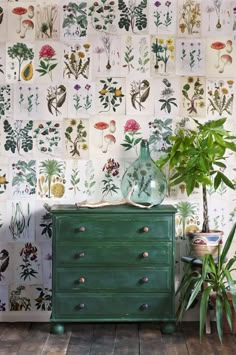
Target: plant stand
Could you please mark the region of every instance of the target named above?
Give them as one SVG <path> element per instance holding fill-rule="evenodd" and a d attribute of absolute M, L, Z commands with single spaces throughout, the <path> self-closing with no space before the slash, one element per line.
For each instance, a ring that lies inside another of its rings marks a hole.
<path fill-rule="evenodd" d="M 199 269 L 203 268 L 202 267 L 202 263 L 201 259 L 199 259 L 192 257 L 187 256 L 183 256 L 181 259 L 183 262 L 191 264 L 192 268 Z M 206 316 L 205 330 L 206 334 L 211 334 L 211 329 L 210 316 L 210 312 L 209 308 L 208 308 Z M 207 287 L 207 283 L 204 283 L 203 287 L 204 289 Z"/>

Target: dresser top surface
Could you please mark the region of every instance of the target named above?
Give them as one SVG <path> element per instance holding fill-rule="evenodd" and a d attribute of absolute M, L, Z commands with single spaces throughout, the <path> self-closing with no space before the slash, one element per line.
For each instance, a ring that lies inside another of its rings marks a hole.
<path fill-rule="evenodd" d="M 148 209 L 143 208 L 139 208 L 131 205 L 113 206 L 99 207 L 95 208 L 79 207 L 79 209 L 76 205 L 70 204 L 66 204 L 62 205 L 53 205 L 51 211 L 51 213 L 56 214 L 60 214 L 81 213 L 92 214 L 94 213 L 99 214 L 110 213 L 108 214 L 119 213 L 124 213 L 147 214 L 154 214 L 158 213 L 162 214 L 172 214 L 176 213 L 176 209 L 174 206 L 170 205 L 164 205 L 154 206 Z"/>

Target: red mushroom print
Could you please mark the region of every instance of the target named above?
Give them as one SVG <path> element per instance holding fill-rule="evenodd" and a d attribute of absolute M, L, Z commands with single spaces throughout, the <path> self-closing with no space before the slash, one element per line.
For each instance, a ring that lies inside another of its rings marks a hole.
<path fill-rule="evenodd" d="M 225 48 L 225 44 L 222 42 L 214 42 L 211 44 L 211 48 L 215 50 L 217 50 L 217 59 L 218 57 L 217 64 L 216 63 L 215 68 L 219 68 L 220 64 L 220 50 L 224 49 Z"/>
<path fill-rule="evenodd" d="M 113 133 L 116 131 L 116 121 L 115 120 L 111 120 L 109 123 L 109 130 L 112 134 Z"/>
<path fill-rule="evenodd" d="M 219 73 L 223 73 L 224 71 L 224 69 L 225 65 L 232 64 L 232 57 L 228 54 L 222 54 L 220 58 L 222 63 L 222 67 L 219 69 Z"/>
<path fill-rule="evenodd" d="M 116 142 L 116 138 L 111 134 L 108 134 L 104 136 L 104 140 L 106 144 L 105 145 L 102 150 L 103 153 L 106 153 L 108 149 L 109 145 Z"/>
<path fill-rule="evenodd" d="M 25 38 L 26 32 L 33 29 L 34 28 L 34 24 L 31 20 L 27 19 L 23 20 L 22 23 L 23 28 L 22 32 L 20 36 L 21 38 Z"/>
<path fill-rule="evenodd" d="M 231 53 L 233 49 L 232 46 L 232 41 L 231 40 L 227 40 L 226 45 L 226 49 L 227 53 Z"/>
<path fill-rule="evenodd" d="M 22 7 L 15 7 L 14 9 L 13 7 L 12 13 L 18 16 L 18 18 L 16 32 L 19 33 L 21 32 L 21 25 L 22 15 L 23 15 L 27 13 L 27 9 Z"/>
<path fill-rule="evenodd" d="M 103 144 L 103 134 L 104 130 L 108 128 L 110 126 L 105 122 L 98 122 L 94 124 L 94 128 L 100 130 L 101 132 L 101 141 L 99 145 L 99 148 L 102 148 Z"/>
<path fill-rule="evenodd" d="M 28 16 L 31 20 L 34 16 L 34 7 L 35 6 L 31 5 L 29 6 L 28 7 Z"/>

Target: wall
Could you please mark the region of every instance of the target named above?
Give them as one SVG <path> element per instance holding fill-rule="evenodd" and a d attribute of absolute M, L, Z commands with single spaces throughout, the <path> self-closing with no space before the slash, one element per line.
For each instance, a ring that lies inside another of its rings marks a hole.
<path fill-rule="evenodd" d="M 1 272 L 0 277 L 0 320 L 48 320 L 51 308 L 51 249 L 52 229 L 50 215 L 50 207 L 56 203 L 74 203 L 85 200 L 98 201 L 103 197 L 108 200 L 121 199 L 120 180 L 125 170 L 138 155 L 140 138 L 149 139 L 151 153 L 154 161 L 169 148 L 168 136 L 180 126 L 191 126 L 193 116 L 201 122 L 227 116 L 227 127 L 235 133 L 235 23 L 236 1 L 148 1 L 144 0 L 116 1 L 105 0 L 93 1 L 0 1 L 0 229 Z M 196 190 L 191 197 L 187 197 L 184 184 L 172 190 L 163 203 L 172 203 L 178 207 L 176 223 L 177 261 L 187 250 L 186 232 L 201 227 L 201 193 Z M 208 190 L 211 228 L 223 229 L 226 236 L 236 218 L 236 194 L 223 185 L 216 191 L 212 188 Z M 235 156 L 231 155 L 227 161 L 227 174 L 236 181 Z M 178 281 L 182 267 L 180 261 L 177 265 L 176 281 Z"/>

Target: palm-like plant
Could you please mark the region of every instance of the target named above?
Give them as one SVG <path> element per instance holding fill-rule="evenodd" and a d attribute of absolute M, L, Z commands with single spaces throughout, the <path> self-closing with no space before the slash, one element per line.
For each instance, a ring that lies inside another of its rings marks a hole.
<path fill-rule="evenodd" d="M 49 197 L 50 199 L 51 185 L 53 176 L 60 176 L 63 170 L 63 162 L 58 161 L 53 159 L 54 160 L 49 160 L 48 158 L 48 160 L 41 162 L 40 169 L 40 174 L 44 174 L 46 179 L 46 181 L 48 184 Z"/>
<path fill-rule="evenodd" d="M 178 213 L 180 216 L 181 221 L 182 225 L 183 239 L 186 239 L 186 222 L 187 218 L 193 215 L 194 215 L 195 211 L 195 206 L 187 201 L 181 201 L 176 205 L 178 212 Z"/>
<path fill-rule="evenodd" d="M 213 259 L 212 255 L 208 254 L 204 255 L 202 259 L 202 267 L 199 269 L 193 269 L 192 265 L 188 263 L 179 286 L 176 293 L 180 293 L 180 302 L 177 311 L 177 321 L 181 320 L 183 313 L 193 305 L 201 292 L 200 313 L 200 340 L 202 339 L 204 328 L 206 321 L 206 316 L 209 302 L 212 295 L 215 295 L 215 305 L 217 330 L 220 341 L 222 342 L 223 336 L 223 316 L 225 316 L 232 331 L 232 312 L 229 301 L 228 295 L 231 294 L 234 311 L 236 311 L 236 292 L 235 283 L 232 277 L 232 272 L 236 270 L 234 266 L 236 259 L 236 254 L 227 260 L 227 255 L 232 243 L 236 229 L 236 222 L 230 232 L 222 251 L 218 245 L 218 256 L 217 261 Z"/>

